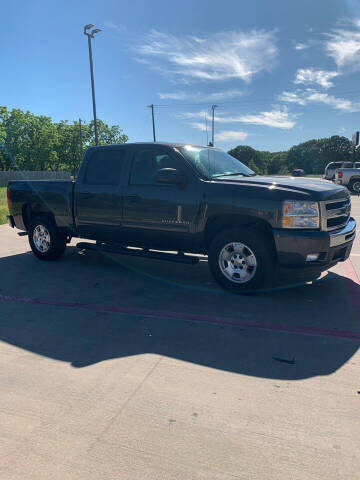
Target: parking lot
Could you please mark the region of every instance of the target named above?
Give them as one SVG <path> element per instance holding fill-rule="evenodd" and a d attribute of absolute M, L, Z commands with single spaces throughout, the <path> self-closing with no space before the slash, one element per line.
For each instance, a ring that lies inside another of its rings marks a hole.
<path fill-rule="evenodd" d="M 327 272 L 314 283 L 252 295 L 236 296 L 220 289 L 209 274 L 206 260 L 191 266 L 137 258 L 78 252 L 73 241 L 62 259 L 52 263 L 40 262 L 30 253 L 27 237 L 19 237 L 7 226 L 0 226 L 0 479 L 72 479 L 243 479 L 359 479 L 360 409 L 360 245 L 357 237 L 350 259 Z M 352 213 L 360 225 L 360 198 L 352 196 Z"/>

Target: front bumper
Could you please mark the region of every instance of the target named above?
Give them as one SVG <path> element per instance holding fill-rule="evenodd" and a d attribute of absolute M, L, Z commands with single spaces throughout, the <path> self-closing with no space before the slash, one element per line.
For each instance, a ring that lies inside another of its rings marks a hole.
<path fill-rule="evenodd" d="M 14 219 L 12 215 L 7 215 L 8 223 L 12 229 L 13 228 L 16 226 L 15 223 Z"/>
<path fill-rule="evenodd" d="M 274 230 L 274 237 L 277 253 L 279 265 L 285 267 L 324 267 L 325 270 L 327 266 L 333 265 L 338 262 L 345 261 L 350 254 L 351 248 L 356 235 L 356 223 L 354 219 L 350 218 L 346 226 L 337 232 L 292 230 L 278 229 Z M 316 261 L 306 262 L 306 255 L 319 253 L 319 259 Z"/>

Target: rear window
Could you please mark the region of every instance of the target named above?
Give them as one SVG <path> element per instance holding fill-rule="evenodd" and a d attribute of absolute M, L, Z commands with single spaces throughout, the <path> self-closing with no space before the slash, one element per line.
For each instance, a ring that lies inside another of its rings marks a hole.
<path fill-rule="evenodd" d="M 85 183 L 92 185 L 118 185 L 120 181 L 122 168 L 124 161 L 126 152 L 125 149 L 101 149 L 94 152 L 88 161 L 85 177 Z"/>
<path fill-rule="evenodd" d="M 350 162 L 344 162 L 342 166 L 342 168 L 352 168 L 353 164 Z"/>

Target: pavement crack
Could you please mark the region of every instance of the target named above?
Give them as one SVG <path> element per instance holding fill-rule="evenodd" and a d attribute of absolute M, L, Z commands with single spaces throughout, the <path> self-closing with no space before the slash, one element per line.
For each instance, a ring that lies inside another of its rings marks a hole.
<path fill-rule="evenodd" d="M 97 435 L 94 441 L 90 446 L 87 451 L 89 454 L 91 451 L 104 434 L 108 431 L 111 426 L 119 417 L 131 401 L 139 391 L 147 380 L 148 380 L 155 370 L 163 358 L 164 357 L 160 357 L 158 361 L 155 363 L 142 380 L 135 389 L 130 395 L 115 415 L 111 419 L 108 424 L 99 435 Z"/>

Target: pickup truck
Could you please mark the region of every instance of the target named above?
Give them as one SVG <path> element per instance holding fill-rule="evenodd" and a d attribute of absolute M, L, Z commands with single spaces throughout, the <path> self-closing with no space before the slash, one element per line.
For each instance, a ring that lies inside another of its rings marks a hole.
<path fill-rule="evenodd" d="M 193 264 L 200 258 L 192 254 L 207 255 L 210 269 L 214 277 L 225 288 L 237 294 L 273 285 L 278 271 L 285 267 L 295 279 L 296 272 L 302 272 L 309 278 L 348 258 L 355 236 L 356 221 L 350 216 L 350 198 L 346 188 L 319 180 L 260 176 L 231 156 L 217 148 L 173 143 L 135 143 L 129 144 L 93 147 L 86 151 L 76 181 L 11 181 L 8 185 L 9 224 L 27 233 L 32 251 L 40 260 L 55 260 L 63 254 L 67 245 L 73 237 L 91 240 L 77 243 L 78 248 L 155 258 Z"/>
<path fill-rule="evenodd" d="M 337 169 L 360 168 L 360 162 L 353 162 L 350 161 L 346 162 L 332 162 L 327 165 L 325 169 L 323 178 L 327 180 L 329 180 L 333 181 L 335 178 L 335 174 Z"/>
<path fill-rule="evenodd" d="M 335 182 L 336 184 L 348 187 L 348 189 L 355 193 L 360 194 L 360 167 L 358 168 L 345 168 L 337 169 L 335 173 Z"/>

